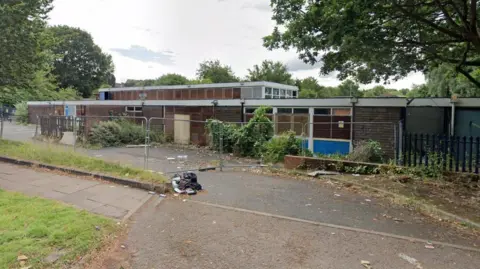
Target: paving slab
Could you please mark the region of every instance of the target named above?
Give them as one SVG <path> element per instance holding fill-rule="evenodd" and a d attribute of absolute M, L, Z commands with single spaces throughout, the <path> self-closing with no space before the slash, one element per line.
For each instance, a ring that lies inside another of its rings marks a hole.
<path fill-rule="evenodd" d="M 21 192 L 27 195 L 40 197 L 57 200 L 67 203 L 79 208 L 120 220 L 130 215 L 149 199 L 150 195 L 147 191 L 110 184 L 101 181 L 91 180 L 70 176 L 59 175 L 4 163 L 0 163 L 0 188 L 11 191 Z"/>

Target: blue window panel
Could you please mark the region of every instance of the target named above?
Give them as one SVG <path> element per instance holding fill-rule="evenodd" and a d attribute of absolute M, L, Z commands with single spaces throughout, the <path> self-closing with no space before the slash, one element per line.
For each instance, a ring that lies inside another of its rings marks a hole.
<path fill-rule="evenodd" d="M 313 145 L 313 152 L 319 154 L 344 154 L 344 155 L 348 154 L 350 149 L 350 145 L 349 141 L 340 141 L 318 140 L 314 140 Z"/>
<path fill-rule="evenodd" d="M 100 92 L 99 95 L 99 99 L 101 100 L 105 100 L 105 92 Z"/>

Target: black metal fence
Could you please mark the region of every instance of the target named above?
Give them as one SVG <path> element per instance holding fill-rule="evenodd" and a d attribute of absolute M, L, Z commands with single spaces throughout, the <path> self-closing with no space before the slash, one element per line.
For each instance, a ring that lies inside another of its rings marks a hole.
<path fill-rule="evenodd" d="M 413 134 L 404 134 L 402 138 L 402 144 L 400 158 L 404 166 L 434 166 L 445 171 L 462 172 L 479 173 L 480 165 L 480 137 L 453 136 L 422 134 Z"/>
<path fill-rule="evenodd" d="M 40 116 L 39 118 L 40 134 L 44 136 L 50 137 L 54 137 L 59 139 L 63 137 L 63 132 L 68 132 L 68 131 L 72 132 L 74 127 L 74 117 L 52 116 Z"/>

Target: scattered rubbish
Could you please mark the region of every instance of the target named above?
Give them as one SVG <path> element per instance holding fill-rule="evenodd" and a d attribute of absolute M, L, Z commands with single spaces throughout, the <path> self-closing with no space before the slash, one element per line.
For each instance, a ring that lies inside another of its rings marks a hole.
<path fill-rule="evenodd" d="M 125 185 L 122 187 L 127 188 L 130 186 Z"/>
<path fill-rule="evenodd" d="M 21 269 L 30 269 L 33 267 L 31 266 L 28 266 L 24 267 L 19 268 Z"/>
<path fill-rule="evenodd" d="M 416 269 L 423 269 L 423 268 L 419 262 L 419 261 L 414 258 L 407 255 L 403 253 L 399 253 L 398 256 L 402 259 L 406 261 L 411 264 L 416 266 Z"/>
<path fill-rule="evenodd" d="M 362 264 L 365 268 L 369 269 L 373 269 L 373 268 L 370 263 L 369 261 L 363 260 L 361 262 L 361 266 Z"/>
<path fill-rule="evenodd" d="M 337 233 L 333 232 L 330 234 L 334 235 Z"/>
<path fill-rule="evenodd" d="M 165 174 L 161 172 L 157 172 L 158 174 L 163 175 Z"/>
<path fill-rule="evenodd" d="M 308 206 L 306 207 L 311 206 L 312 206 L 312 204 L 305 204 L 305 206 Z"/>
<path fill-rule="evenodd" d="M 111 188 L 115 188 L 115 186 L 111 185 L 112 186 L 108 186 Z"/>
<path fill-rule="evenodd" d="M 425 245 L 425 248 L 428 249 L 433 249 L 436 247 L 432 246 L 434 245 L 429 244 Z"/>
<path fill-rule="evenodd" d="M 182 167 L 177 167 L 177 169 L 182 169 Z"/>
<path fill-rule="evenodd" d="M 191 172 L 185 172 L 187 173 L 180 174 L 176 174 L 172 177 L 171 181 L 175 192 L 180 194 L 184 194 L 193 195 L 197 193 L 195 192 L 202 190 L 202 186 L 198 183 L 197 176 L 195 173 Z"/>
<path fill-rule="evenodd" d="M 359 177 L 361 175 L 359 174 L 352 174 L 352 176 Z"/>
<path fill-rule="evenodd" d="M 216 224 L 216 221 L 213 221 L 212 224 Z"/>
<path fill-rule="evenodd" d="M 121 248 L 124 249 L 127 247 L 125 245 L 121 245 Z"/>
<path fill-rule="evenodd" d="M 95 155 L 95 157 L 102 157 L 102 155 Z"/>
<path fill-rule="evenodd" d="M 100 226 L 95 226 L 95 228 L 98 232 L 100 230 Z"/>
<path fill-rule="evenodd" d="M 172 157 L 167 157 L 167 160 L 171 161 L 176 159 Z"/>
<path fill-rule="evenodd" d="M 174 196 L 177 197 L 180 195 L 177 193 L 175 193 Z"/>
<path fill-rule="evenodd" d="M 115 224 L 119 225 L 122 223 L 118 222 Z"/>
<path fill-rule="evenodd" d="M 404 222 L 404 220 L 402 219 L 397 218 L 393 218 L 394 221 L 397 222 Z"/>
<path fill-rule="evenodd" d="M 342 196 L 339 194 L 334 194 L 334 196 L 338 197 Z"/>
<path fill-rule="evenodd" d="M 319 170 L 317 171 L 315 171 L 308 173 L 309 176 L 316 177 L 323 175 L 338 175 L 341 173 L 331 171 Z"/>
<path fill-rule="evenodd" d="M 160 194 L 159 196 L 164 198 L 168 196 L 164 194 Z"/>
<path fill-rule="evenodd" d="M 366 202 L 371 202 L 371 200 L 369 199 L 365 199 Z"/>
<path fill-rule="evenodd" d="M 155 191 L 149 191 L 149 194 L 153 194 L 152 195 L 157 193 L 153 192 Z"/>
<path fill-rule="evenodd" d="M 185 202 L 188 200 L 184 199 L 181 201 Z"/>
<path fill-rule="evenodd" d="M 20 255 L 17 257 L 17 261 L 24 261 L 28 260 L 28 257 L 24 255 Z"/>

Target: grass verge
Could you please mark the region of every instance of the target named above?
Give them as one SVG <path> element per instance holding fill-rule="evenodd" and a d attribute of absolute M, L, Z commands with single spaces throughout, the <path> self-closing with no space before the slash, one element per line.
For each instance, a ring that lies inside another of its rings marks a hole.
<path fill-rule="evenodd" d="M 20 254 L 28 257 L 25 266 L 32 266 L 32 268 L 59 267 L 73 262 L 87 253 L 100 247 L 103 240 L 117 229 L 117 225 L 112 220 L 70 207 L 61 203 L 37 197 L 29 197 L 21 194 L 4 191 L 0 189 L 0 237 L 0 268 L 17 268 L 21 267 L 17 259 Z M 54 265 L 45 263 L 44 258 L 53 253 L 61 253 L 65 254 Z"/>
<path fill-rule="evenodd" d="M 53 146 L 38 145 L 27 143 L 5 140 L 0 139 L 0 155 L 26 160 L 35 161 L 47 164 L 60 166 L 93 172 L 95 172 L 118 177 L 132 179 L 152 183 L 162 183 L 166 182 L 166 178 L 159 174 L 140 169 L 134 168 L 92 157 L 68 150 Z"/>

